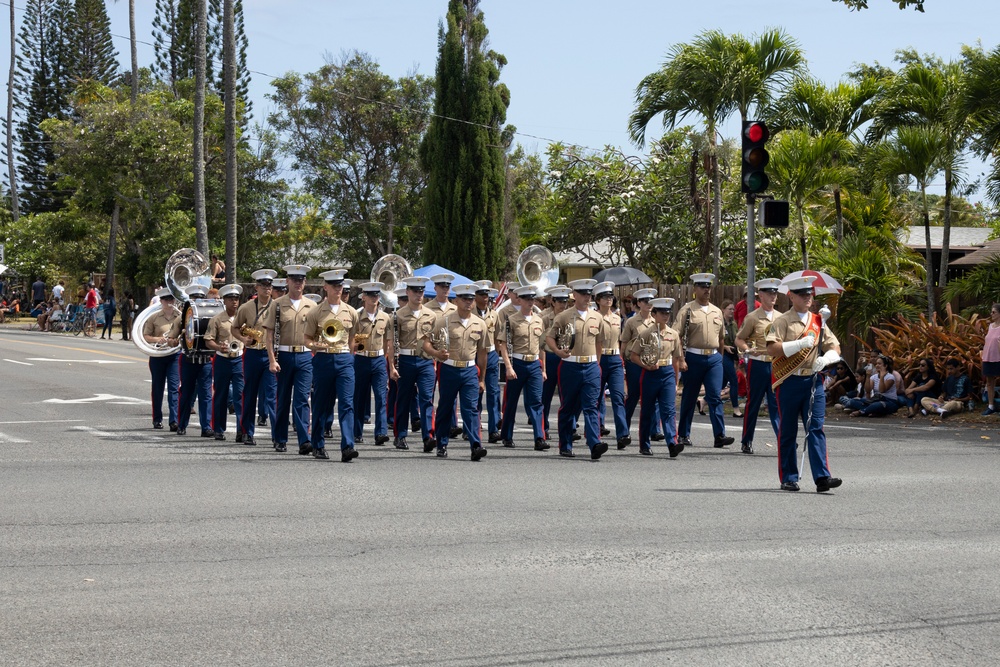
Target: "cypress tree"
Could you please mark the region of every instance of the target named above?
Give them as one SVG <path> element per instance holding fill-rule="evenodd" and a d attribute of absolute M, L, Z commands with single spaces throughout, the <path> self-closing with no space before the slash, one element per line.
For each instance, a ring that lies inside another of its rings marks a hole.
<path fill-rule="evenodd" d="M 70 78 L 77 84 L 84 81 L 95 81 L 109 86 L 117 78 L 119 69 L 117 52 L 114 47 L 110 31 L 110 24 L 105 5 L 104 0 L 76 0 L 72 42 L 75 48 L 75 56 L 71 68 Z"/>
<path fill-rule="evenodd" d="M 435 113 L 421 147 L 421 160 L 428 177 L 424 198 L 425 235 L 425 260 L 451 268 L 473 279 L 498 279 L 504 272 L 506 263 L 503 224 L 503 200 L 505 180 L 504 153 L 511 136 L 511 129 L 502 130 L 509 101 L 509 91 L 499 80 L 501 68 L 507 63 L 503 55 L 486 50 L 488 32 L 478 0 L 449 0 L 447 23 L 439 28 L 439 55 L 436 70 Z"/>

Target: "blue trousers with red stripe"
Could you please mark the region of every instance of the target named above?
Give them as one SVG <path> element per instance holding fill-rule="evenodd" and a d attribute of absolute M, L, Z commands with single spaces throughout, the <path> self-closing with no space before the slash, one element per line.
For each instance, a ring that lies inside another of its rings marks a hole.
<path fill-rule="evenodd" d="M 722 401 L 720 396 L 722 383 L 722 354 L 703 355 L 687 352 L 684 356 L 689 369 L 682 374 L 683 385 L 678 434 L 682 437 L 689 437 L 695 408 L 700 389 L 704 384 L 706 404 L 707 403 L 714 436 L 719 437 L 725 435 L 725 428 Z"/>
<path fill-rule="evenodd" d="M 629 428 L 625 410 L 625 375 L 623 363 L 621 356 L 607 354 L 600 357 L 601 382 L 599 391 L 598 404 L 600 423 L 603 427 L 606 410 L 604 398 L 604 391 L 606 387 L 609 389 L 612 412 L 615 424 L 615 435 L 617 440 L 629 436 Z"/>
<path fill-rule="evenodd" d="M 399 377 L 396 403 L 394 411 L 394 437 L 399 438 L 406 438 L 409 427 L 407 416 L 411 410 L 411 404 L 417 404 L 421 423 L 421 440 L 427 440 L 433 430 L 433 400 L 435 377 L 435 366 L 432 360 L 412 355 L 401 355 L 399 361 Z"/>
<path fill-rule="evenodd" d="M 748 388 L 748 396 L 744 411 L 743 429 L 741 440 L 742 444 L 753 443 L 758 414 L 765 395 L 768 403 L 768 412 L 772 427 L 776 438 L 780 437 L 779 432 L 778 409 L 775 394 L 772 388 L 772 363 L 751 359 L 747 362 Z"/>
<path fill-rule="evenodd" d="M 825 417 L 825 390 L 820 376 L 814 374 L 809 376 L 789 376 L 775 391 L 779 415 L 779 439 L 778 450 L 779 478 L 781 482 L 798 482 L 801 477 L 798 468 L 796 436 L 800 420 L 806 431 L 805 443 L 814 480 L 831 476 L 828 466 L 826 440 L 823 428 Z"/>
<path fill-rule="evenodd" d="M 192 363 L 187 355 L 182 354 L 180 362 L 180 375 L 181 383 L 178 404 L 178 429 L 187 429 L 196 396 L 198 400 L 198 413 L 201 431 L 212 431 L 212 386 L 213 376 L 212 363 Z"/>
<path fill-rule="evenodd" d="M 303 446 L 310 442 L 310 417 L 309 395 L 312 384 L 313 358 L 311 352 L 292 352 L 278 351 L 277 360 L 281 370 L 277 375 L 276 416 L 272 432 L 275 443 L 287 443 L 289 433 L 290 411 L 299 445 Z"/>
<path fill-rule="evenodd" d="M 355 437 L 361 437 L 365 415 L 371 412 L 371 403 L 373 392 L 375 405 L 374 436 L 386 436 L 388 431 L 386 402 L 388 373 L 387 362 L 385 356 L 369 357 L 354 355 L 355 379 L 354 408 L 355 417 L 354 428 Z"/>
<path fill-rule="evenodd" d="M 546 351 L 544 354 L 544 362 L 546 366 L 546 371 L 547 379 L 543 382 L 542 397 L 544 424 L 545 433 L 547 438 L 550 431 L 550 423 L 549 416 L 551 403 L 558 386 L 558 368 L 562 358 L 552 352 Z"/>
<path fill-rule="evenodd" d="M 676 379 L 673 367 L 669 364 L 654 371 L 643 369 L 640 378 L 641 395 L 639 429 L 639 442 L 641 447 L 650 448 L 654 422 L 662 415 L 662 426 L 667 444 L 675 444 L 676 433 L 675 422 L 676 400 Z"/>
<path fill-rule="evenodd" d="M 488 420 L 488 432 L 492 434 L 499 431 L 502 418 L 499 381 L 499 365 L 500 357 L 494 348 L 488 351 L 486 369 L 484 380 L 485 388 L 484 393 L 479 394 L 479 410 L 482 410 L 483 399 L 485 393 Z"/>
<path fill-rule="evenodd" d="M 268 356 L 266 350 L 252 349 L 246 349 L 243 357 L 244 389 L 244 397 L 241 424 L 246 435 L 253 437 L 255 433 L 256 420 L 255 415 L 255 406 L 260 415 L 267 417 L 273 440 L 273 430 L 275 422 L 277 383 L 275 374 L 270 372 Z"/>
<path fill-rule="evenodd" d="M 178 352 L 164 357 L 150 357 L 148 362 L 152 382 L 151 389 L 152 415 L 154 423 L 162 423 L 163 419 L 162 408 L 163 395 L 165 385 L 167 390 L 167 400 L 170 425 L 177 423 L 177 410 L 179 381 Z"/>
<path fill-rule="evenodd" d="M 397 400 L 399 382 L 389 378 L 386 404 L 387 406 L 387 427 L 395 432 L 395 408 Z M 412 422 L 419 422 L 419 415 L 417 402 L 413 401 L 411 405 L 410 414 L 410 418 Z"/>
<path fill-rule="evenodd" d="M 629 433 L 635 409 L 639 405 L 641 390 L 641 374 L 644 368 L 630 361 L 625 361 L 625 376 L 627 391 L 627 396 L 625 402 L 625 407 L 626 425 Z M 658 412 L 659 408 L 656 405 L 657 415 L 654 419 L 652 434 L 655 435 L 661 432 L 659 415 Z"/>
<path fill-rule="evenodd" d="M 519 359 L 511 359 L 512 364 L 516 379 L 508 378 L 505 385 L 503 407 L 503 419 L 500 437 L 504 440 L 513 440 L 513 430 L 518 402 L 523 390 L 525 412 L 533 429 L 535 439 L 545 438 L 542 410 L 542 389 L 543 383 L 541 361 L 526 362 Z"/>
<path fill-rule="evenodd" d="M 315 380 L 311 443 L 315 449 L 325 449 L 324 430 L 332 424 L 332 417 L 335 401 L 338 409 L 337 413 L 341 435 L 340 445 L 341 451 L 355 446 L 355 412 L 353 403 L 355 392 L 355 376 L 354 355 L 348 352 L 339 354 L 317 353 L 312 360 L 313 376 Z"/>
<path fill-rule="evenodd" d="M 243 362 L 242 357 L 232 359 L 216 356 L 214 363 L 214 390 L 212 427 L 215 433 L 224 433 L 227 429 L 228 405 L 229 390 L 232 389 L 233 401 L 236 419 L 236 434 L 244 433 L 241 427 L 244 381 Z"/>
<path fill-rule="evenodd" d="M 600 442 L 599 418 L 597 408 L 600 391 L 600 370 L 598 362 L 580 363 L 561 361 L 557 372 L 560 397 L 560 407 L 558 413 L 558 435 L 561 450 L 571 450 L 573 433 L 576 423 L 576 416 L 582 412 L 584 422 L 586 443 L 591 449 Z"/>
<path fill-rule="evenodd" d="M 478 405 L 479 380 L 477 365 L 459 368 L 439 363 L 439 399 L 435 421 L 438 424 L 453 422 L 456 398 L 458 400 L 463 422 L 463 431 L 473 449 L 481 445 L 480 424 L 480 415 Z M 437 434 L 438 449 L 447 447 L 450 435 L 449 428 L 439 427 Z"/>

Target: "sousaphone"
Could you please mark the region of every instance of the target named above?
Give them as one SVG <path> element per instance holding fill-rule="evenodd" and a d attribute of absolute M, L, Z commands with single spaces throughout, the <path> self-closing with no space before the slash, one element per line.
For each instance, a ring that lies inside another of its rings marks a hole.
<path fill-rule="evenodd" d="M 404 279 L 413 276 L 413 269 L 407 260 L 399 255 L 387 254 L 378 259 L 374 265 L 370 275 L 370 282 L 383 282 L 383 287 L 380 293 L 379 302 L 383 308 L 391 310 L 398 308 L 398 299 L 394 291 Z"/>
<path fill-rule="evenodd" d="M 209 260 L 198 251 L 190 248 L 184 248 L 175 252 L 167 261 L 164 272 L 164 283 L 179 302 L 187 303 L 189 298 L 185 291 L 188 286 L 195 284 L 204 286 L 206 291 L 212 287 L 211 267 Z M 132 340 L 138 349 L 149 356 L 158 357 L 170 356 L 181 350 L 181 344 L 170 346 L 163 344 L 151 344 L 144 340 L 142 331 L 147 320 L 161 310 L 160 304 L 155 304 L 146 308 L 136 316 L 131 329 Z"/>
<path fill-rule="evenodd" d="M 558 283 L 560 269 L 558 261 L 552 251 L 540 245 L 531 245 L 524 249 L 520 254 L 517 260 L 515 269 L 517 278 L 522 286 L 532 285 L 541 293 Z"/>

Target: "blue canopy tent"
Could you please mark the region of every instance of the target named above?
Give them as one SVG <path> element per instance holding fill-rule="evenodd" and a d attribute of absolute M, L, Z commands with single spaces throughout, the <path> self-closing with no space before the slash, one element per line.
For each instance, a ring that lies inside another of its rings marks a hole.
<path fill-rule="evenodd" d="M 458 274 L 454 271 L 436 264 L 432 264 L 414 270 L 414 275 L 430 278 L 437 274 L 448 273 L 456 276 L 452 285 L 470 284 L 475 282 L 467 278 Z M 435 293 L 433 284 L 429 283 L 425 291 L 426 298 L 433 298 Z M 449 291 L 449 298 L 455 298 L 455 291 Z"/>

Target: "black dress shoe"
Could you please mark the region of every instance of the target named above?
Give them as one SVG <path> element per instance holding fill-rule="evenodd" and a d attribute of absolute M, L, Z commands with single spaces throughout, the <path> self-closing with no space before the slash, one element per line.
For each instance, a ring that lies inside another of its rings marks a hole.
<path fill-rule="evenodd" d="M 185 436 L 186 434 L 186 429 L 178 428 L 175 429 L 175 431 L 178 436 Z"/>
<path fill-rule="evenodd" d="M 610 430 L 607 428 L 601 425 L 600 430 L 600 435 L 602 436 L 606 436 L 610 434 Z"/>
<path fill-rule="evenodd" d="M 734 438 L 730 436 L 716 436 L 714 442 L 714 448 L 721 448 L 729 445 L 734 442 Z"/>
<path fill-rule="evenodd" d="M 355 438 L 355 444 L 366 444 L 365 441 L 366 440 L 362 437 L 358 437 L 360 438 Z"/>
<path fill-rule="evenodd" d="M 244 441 L 245 435 L 242 433 L 237 433 L 235 440 L 236 443 L 241 443 Z"/>
<path fill-rule="evenodd" d="M 178 424 L 175 422 L 170 422 L 169 425 L 169 429 L 171 432 L 175 432 L 178 428 Z"/>
<path fill-rule="evenodd" d="M 639 451 L 640 454 L 643 455 L 651 456 L 653 453 L 650 447 L 640 446 Z"/>
<path fill-rule="evenodd" d="M 455 427 L 451 429 L 449 434 L 450 438 L 457 438 L 463 434 L 463 429 L 459 427 Z"/>
<path fill-rule="evenodd" d="M 656 433 L 651 435 L 651 440 L 654 441 L 663 441 L 666 439 L 664 434 L 660 433 Z"/>
<path fill-rule="evenodd" d="M 619 438 L 617 442 L 617 450 L 623 450 L 631 444 L 631 440 L 630 436 L 624 436 L 626 437 Z"/>
<path fill-rule="evenodd" d="M 214 439 L 218 441 L 225 441 L 226 437 L 224 433 L 215 433 L 214 435 Z"/>
<path fill-rule="evenodd" d="M 433 451 L 436 446 L 436 441 L 432 438 L 426 438 L 423 443 L 423 449 L 424 453 L 429 453 Z"/>
<path fill-rule="evenodd" d="M 228 414 L 233 415 L 235 414 L 235 407 L 233 403 L 229 403 L 228 406 Z"/>
<path fill-rule="evenodd" d="M 437 457 L 442 458 L 447 458 L 448 454 L 447 447 L 439 447 L 437 450 Z"/>
<path fill-rule="evenodd" d="M 349 448 L 342 450 L 342 462 L 349 463 L 354 459 L 358 457 L 358 453 L 353 447 L 349 447 Z"/>
<path fill-rule="evenodd" d="M 781 485 L 781 490 L 790 491 L 799 491 L 800 489 L 799 485 L 795 482 L 783 482 Z"/>
<path fill-rule="evenodd" d="M 582 437 L 579 433 L 575 432 L 572 435 L 572 441 L 576 442 L 582 439 Z"/>
<path fill-rule="evenodd" d="M 688 447 L 693 446 L 691 441 L 689 437 L 685 436 L 679 436 L 677 439 L 677 444 L 683 446 Z"/>
<path fill-rule="evenodd" d="M 670 458 L 675 458 L 684 450 L 685 446 L 682 442 L 677 444 L 668 444 L 668 452 Z"/>
<path fill-rule="evenodd" d="M 502 441 L 502 437 L 500 432 L 491 432 L 488 437 L 488 441 L 491 445 Z"/>
<path fill-rule="evenodd" d="M 257 426 L 266 426 L 267 422 L 267 420 L 266 416 L 259 416 L 256 422 Z"/>
<path fill-rule="evenodd" d="M 311 443 L 305 443 L 299 445 L 299 455 L 303 455 L 303 456 L 311 454 L 313 450 Z"/>
<path fill-rule="evenodd" d="M 421 426 L 420 421 L 418 420 L 412 420 L 411 423 L 411 431 L 416 432 L 420 430 Z"/>
<path fill-rule="evenodd" d="M 534 447 L 535 451 L 544 451 L 549 450 L 550 446 L 545 439 L 541 438 L 536 438 L 534 443 Z"/>
<path fill-rule="evenodd" d="M 502 440 L 503 447 L 508 448 L 515 448 L 515 443 L 511 440 Z"/>
<path fill-rule="evenodd" d="M 201 437 L 207 438 L 211 438 L 215 437 L 215 432 L 211 430 L 202 430 L 201 433 Z"/>
<path fill-rule="evenodd" d="M 743 443 L 741 446 L 742 453 L 749 454 L 754 454 L 753 447 L 753 443 Z"/>
<path fill-rule="evenodd" d="M 603 454 L 607 452 L 608 449 L 608 445 L 602 442 L 598 442 L 591 450 L 591 459 L 596 460 L 600 459 Z"/>
<path fill-rule="evenodd" d="M 243 441 L 242 441 L 245 446 L 256 446 L 256 443 L 257 444 L 252 436 L 248 435 L 244 437 Z"/>
<path fill-rule="evenodd" d="M 394 447 L 399 450 L 409 450 L 409 448 L 405 438 L 394 439 L 393 443 Z"/>
<path fill-rule="evenodd" d="M 162 430 L 163 426 L 162 422 L 154 422 L 153 425 L 153 429 L 158 430 Z"/>
<path fill-rule="evenodd" d="M 487 455 L 488 451 L 484 448 L 480 446 L 472 449 L 471 454 L 471 461 L 479 461 Z"/>
<path fill-rule="evenodd" d="M 382 446 L 386 444 L 390 439 L 388 435 L 379 435 L 375 436 L 374 443 L 376 446 Z"/>
<path fill-rule="evenodd" d="M 282 443 L 278 442 L 280 443 L 274 443 L 274 447 L 275 451 L 279 452 L 283 452 L 282 453 L 287 451 L 287 447 L 286 443 Z"/>
<path fill-rule="evenodd" d="M 559 453 L 560 456 L 569 457 L 571 458 L 575 456 L 574 452 L 570 449 L 566 448 L 560 448 Z"/>
<path fill-rule="evenodd" d="M 842 479 L 833 477 L 819 477 L 816 481 L 817 492 L 825 492 L 831 489 L 839 487 L 842 483 Z"/>
<path fill-rule="evenodd" d="M 325 447 L 323 448 L 318 448 L 313 450 L 312 454 L 315 459 L 329 460 L 329 456 L 326 451 Z"/>
<path fill-rule="evenodd" d="M 326 439 L 327 438 L 332 438 L 333 434 L 332 429 L 324 429 L 323 437 Z"/>

